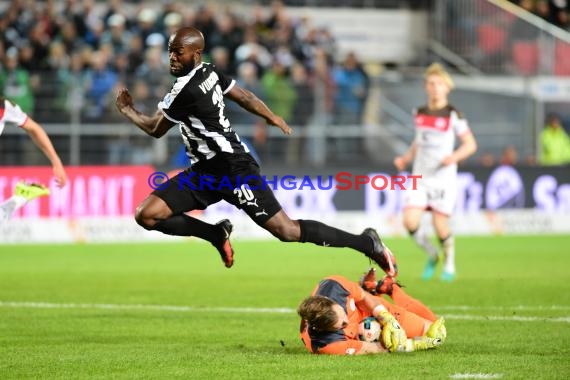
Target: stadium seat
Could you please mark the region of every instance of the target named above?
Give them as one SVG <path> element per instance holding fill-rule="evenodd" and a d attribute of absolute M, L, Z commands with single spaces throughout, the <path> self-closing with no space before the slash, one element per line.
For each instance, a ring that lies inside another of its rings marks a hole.
<path fill-rule="evenodd" d="M 489 54 L 497 53 L 505 47 L 506 39 L 506 32 L 501 28 L 494 25 L 487 24 L 483 24 L 478 27 L 478 40 L 479 46 L 482 52 Z"/>
<path fill-rule="evenodd" d="M 517 73 L 523 75 L 536 75 L 539 65 L 539 47 L 537 43 L 533 41 L 518 41 L 513 43 L 512 52 L 514 65 Z"/>
<path fill-rule="evenodd" d="M 558 41 L 555 48 L 555 59 L 554 74 L 557 76 L 570 76 L 570 44 L 562 41 Z"/>

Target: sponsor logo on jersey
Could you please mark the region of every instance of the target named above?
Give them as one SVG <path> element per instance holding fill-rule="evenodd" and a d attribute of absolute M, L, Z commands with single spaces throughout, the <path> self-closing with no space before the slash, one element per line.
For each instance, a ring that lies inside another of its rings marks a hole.
<path fill-rule="evenodd" d="M 416 128 L 420 128 L 434 130 L 438 131 L 445 132 L 449 129 L 450 125 L 450 117 L 439 117 L 427 115 L 417 115 L 415 118 L 415 122 Z"/>

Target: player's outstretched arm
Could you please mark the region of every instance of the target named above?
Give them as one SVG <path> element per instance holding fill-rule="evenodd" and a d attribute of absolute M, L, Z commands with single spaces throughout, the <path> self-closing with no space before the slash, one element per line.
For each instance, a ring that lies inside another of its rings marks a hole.
<path fill-rule="evenodd" d="M 409 163 L 413 161 L 415 157 L 417 148 L 417 146 L 415 142 L 413 142 L 410 146 L 407 152 L 404 154 L 395 158 L 393 163 L 397 170 L 401 171 L 405 170 Z"/>
<path fill-rule="evenodd" d="M 25 130 L 33 141 L 44 153 L 51 163 L 56 182 L 59 187 L 63 187 L 67 181 L 67 175 L 60 159 L 49 137 L 43 128 L 29 116 L 21 127 Z"/>
<path fill-rule="evenodd" d="M 288 125 L 283 118 L 273 113 L 265 103 L 259 99 L 256 95 L 249 91 L 234 84 L 233 88 L 225 95 L 248 111 L 265 119 L 268 124 L 276 126 L 283 131 L 283 133 L 288 135 L 292 133 L 292 129 Z"/>
<path fill-rule="evenodd" d="M 150 116 L 144 114 L 134 108 L 133 100 L 129 92 L 126 88 L 120 88 L 117 94 L 115 104 L 120 113 L 126 117 L 140 129 L 149 135 L 156 138 L 160 138 L 170 129 L 175 125 L 175 123 L 167 119 L 159 109 L 154 115 Z"/>

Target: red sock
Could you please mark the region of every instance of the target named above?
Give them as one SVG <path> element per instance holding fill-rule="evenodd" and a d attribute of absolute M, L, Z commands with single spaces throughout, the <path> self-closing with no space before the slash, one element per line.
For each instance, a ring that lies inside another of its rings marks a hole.
<path fill-rule="evenodd" d="M 391 297 L 394 301 L 396 305 L 403 307 L 403 308 L 428 320 L 434 322 L 437 318 L 435 314 L 426 306 L 424 304 L 405 293 L 399 286 L 395 285 L 394 284 L 392 292 Z"/>

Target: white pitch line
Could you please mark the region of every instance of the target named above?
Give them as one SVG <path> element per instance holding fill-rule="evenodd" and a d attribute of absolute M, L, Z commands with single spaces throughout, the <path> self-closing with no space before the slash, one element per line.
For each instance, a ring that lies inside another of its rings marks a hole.
<path fill-rule="evenodd" d="M 453 314 L 449 315 L 444 313 L 445 320 L 463 320 L 486 321 L 505 321 L 528 322 L 542 322 L 565 323 L 570 323 L 570 317 L 566 316 L 562 317 L 548 317 L 526 316 L 502 316 L 480 315 L 469 315 Z"/>
<path fill-rule="evenodd" d="M 88 304 L 66 303 L 30 302 L 12 302 L 0 301 L 0 307 L 15 308 L 64 309 L 101 309 L 124 310 L 143 310 L 166 311 L 197 312 L 219 312 L 242 313 L 292 313 L 296 310 L 289 308 L 264 308 L 242 307 L 202 307 L 182 306 L 168 305 L 136 304 Z"/>
<path fill-rule="evenodd" d="M 493 374 L 479 373 L 457 373 L 449 376 L 450 378 L 455 379 L 496 379 L 501 378 L 504 376 L 502 374 L 498 373 Z"/>
<path fill-rule="evenodd" d="M 189 312 L 214 312 L 237 313 L 246 313 L 287 314 L 296 313 L 295 309 L 283 307 L 279 308 L 234 307 L 205 307 L 143 304 L 120 304 L 66 303 L 32 302 L 22 302 L 0 301 L 0 307 L 9 308 L 61 309 L 96 309 L 119 310 L 139 310 L 162 311 Z M 535 322 L 570 323 L 570 316 L 557 317 L 515 316 L 480 315 L 459 314 L 443 314 L 447 320 L 500 321 Z"/>
<path fill-rule="evenodd" d="M 480 306 L 458 305 L 446 305 L 442 306 L 434 306 L 430 308 L 440 310 L 458 310 L 462 311 L 477 310 L 491 310 L 504 311 L 519 310 L 524 311 L 547 310 L 570 310 L 570 305 L 554 305 L 546 306 L 536 305 L 532 306 L 526 305 L 502 306 Z"/>

